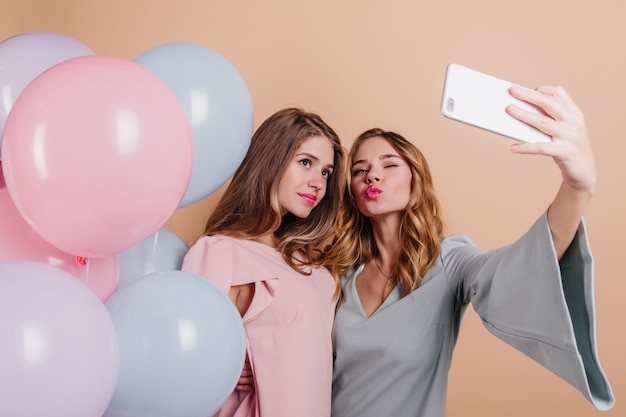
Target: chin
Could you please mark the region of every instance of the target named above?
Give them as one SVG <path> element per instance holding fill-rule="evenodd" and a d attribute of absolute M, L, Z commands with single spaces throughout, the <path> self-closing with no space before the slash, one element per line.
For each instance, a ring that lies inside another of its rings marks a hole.
<path fill-rule="evenodd" d="M 301 218 L 305 218 L 309 217 L 309 216 L 311 213 L 311 211 L 308 211 L 308 212 L 297 214 L 293 214 L 297 217 Z"/>
<path fill-rule="evenodd" d="M 306 218 L 310 215 L 312 210 L 295 210 L 293 211 L 289 211 L 288 214 L 290 214 L 295 217 L 303 219 Z"/>

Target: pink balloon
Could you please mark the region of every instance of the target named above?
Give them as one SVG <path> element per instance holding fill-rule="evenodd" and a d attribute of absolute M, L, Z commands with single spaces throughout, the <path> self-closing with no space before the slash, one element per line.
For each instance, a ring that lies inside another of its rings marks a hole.
<path fill-rule="evenodd" d="M 15 417 L 102 417 L 113 395 L 119 370 L 119 345 L 114 325 L 108 311 L 98 298 L 82 284 L 62 270 L 34 262 L 12 261 L 0 263 L 0 366 L 0 416 Z"/>
<path fill-rule="evenodd" d="M 38 31 L 18 34 L 6 39 L 0 43 L 0 90 L 2 94 L 2 100 L 0 100 L 0 145 L 2 141 L 1 135 L 8 115 L 17 98 L 26 86 L 38 75 L 55 64 L 74 57 L 89 55 L 94 55 L 93 51 L 78 41 L 65 35 L 51 32 Z"/>
<path fill-rule="evenodd" d="M 21 215 L 13 203 L 7 189 L 3 186 L 4 180 L 0 162 L 0 261 L 19 260 L 34 261 L 59 268 L 67 272 L 84 283 L 104 302 L 113 294 L 117 287 L 120 274 L 120 255 L 115 255 L 84 260 L 79 257 L 65 253 L 53 246 L 38 235 L 28 224 Z"/>
<path fill-rule="evenodd" d="M 192 146 L 190 127 L 183 108 L 174 94 L 164 82 L 141 65 L 120 58 L 94 55 L 69 59 L 52 67 L 34 79 L 20 95 L 7 119 L 2 146 L 3 169 L 7 188 L 18 210 L 40 236 L 62 251 L 91 258 L 119 253 L 142 241 L 160 229 L 176 210 L 185 193 L 191 176 Z"/>

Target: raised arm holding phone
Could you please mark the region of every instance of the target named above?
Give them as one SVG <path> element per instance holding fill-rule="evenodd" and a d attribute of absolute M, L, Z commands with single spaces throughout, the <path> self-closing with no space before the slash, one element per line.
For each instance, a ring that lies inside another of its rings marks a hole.
<path fill-rule="evenodd" d="M 325 257 L 336 275 L 342 277 L 342 298 L 336 313 L 333 334 L 335 355 L 333 381 L 332 417 L 372 417 L 384 415 L 398 417 L 444 417 L 449 370 L 464 311 L 470 303 L 491 333 L 544 366 L 574 386 L 599 410 L 612 408 L 615 399 L 598 359 L 595 344 L 593 285 L 593 261 L 582 216 L 596 186 L 596 169 L 582 113 L 562 87 L 544 86 L 532 90 L 513 86 L 509 91 L 512 97 L 539 108 L 539 112 L 512 105 L 506 107 L 507 116 L 527 124 L 549 136 L 551 141 L 516 142 L 510 146 L 513 153 L 551 156 L 561 172 L 562 182 L 552 202 L 524 235 L 510 245 L 492 250 L 481 250 L 466 236 L 445 236 L 443 219 L 426 158 L 415 145 L 397 133 L 380 129 L 369 129 L 357 138 L 349 152 L 349 185 L 336 239 Z"/>

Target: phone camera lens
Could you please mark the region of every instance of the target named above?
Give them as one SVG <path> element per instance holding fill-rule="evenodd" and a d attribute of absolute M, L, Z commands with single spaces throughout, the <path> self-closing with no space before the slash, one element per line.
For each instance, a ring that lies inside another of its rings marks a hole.
<path fill-rule="evenodd" d="M 453 112 L 454 110 L 454 105 L 455 103 L 453 98 L 448 98 L 446 102 L 446 108 L 448 112 Z"/>

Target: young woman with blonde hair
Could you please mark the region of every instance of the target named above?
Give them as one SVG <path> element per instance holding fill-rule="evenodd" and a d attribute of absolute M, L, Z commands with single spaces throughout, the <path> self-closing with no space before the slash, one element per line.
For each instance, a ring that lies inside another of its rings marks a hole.
<path fill-rule="evenodd" d="M 488 251 L 477 248 L 469 238 L 462 236 L 444 237 L 444 224 L 426 159 L 414 145 L 398 134 L 380 129 L 369 130 L 358 137 L 349 154 L 349 186 L 338 225 L 338 234 L 326 257 L 335 275 L 342 277 L 343 293 L 336 314 L 333 335 L 335 357 L 333 381 L 332 417 L 444 417 L 445 411 L 448 373 L 463 314 L 470 302 L 490 332 L 543 365 L 573 385 L 600 410 L 610 409 L 614 402 L 612 391 L 598 361 L 595 346 L 593 290 L 593 264 L 582 215 L 595 189 L 596 171 L 582 113 L 562 88 L 545 86 L 534 91 L 511 88 L 511 94 L 542 109 L 544 113 L 539 115 L 514 107 L 507 109 L 510 115 L 550 135 L 551 143 L 515 143 L 511 149 L 514 153 L 551 156 L 561 172 L 562 182 L 552 203 L 526 234 L 508 246 Z"/>

